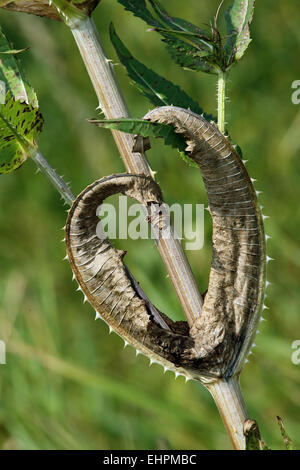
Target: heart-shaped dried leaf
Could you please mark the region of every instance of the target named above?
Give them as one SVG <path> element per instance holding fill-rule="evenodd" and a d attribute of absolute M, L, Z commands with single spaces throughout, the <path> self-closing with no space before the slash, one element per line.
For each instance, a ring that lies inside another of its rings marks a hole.
<path fill-rule="evenodd" d="M 10 173 L 22 165 L 30 154 L 31 149 L 35 147 L 35 140 L 42 128 L 43 123 L 43 119 L 39 109 L 27 104 L 14 100 L 10 92 L 8 92 L 6 98 L 5 103 L 0 105 L 0 174 Z"/>

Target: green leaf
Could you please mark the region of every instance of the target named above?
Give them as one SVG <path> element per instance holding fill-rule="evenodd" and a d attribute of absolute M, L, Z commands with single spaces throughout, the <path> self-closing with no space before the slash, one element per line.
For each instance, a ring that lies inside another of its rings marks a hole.
<path fill-rule="evenodd" d="M 79 21 L 84 20 L 87 16 L 91 14 L 101 0 L 52 0 L 52 4 L 56 7 L 63 21 L 69 26 L 73 27 L 74 24 L 75 26 L 78 19 Z"/>
<path fill-rule="evenodd" d="M 118 2 L 124 6 L 127 11 L 131 11 L 134 15 L 135 16 L 140 18 L 145 21 L 148 25 L 157 27 L 162 26 L 162 24 L 154 18 L 154 17 L 148 9 L 145 0 L 118 0 Z"/>
<path fill-rule="evenodd" d="M 180 156 L 187 162 L 193 166 L 199 166 L 185 153 L 186 143 L 182 135 L 176 133 L 173 126 L 154 122 L 150 122 L 142 119 L 120 118 L 121 119 L 109 120 L 102 120 L 92 119 L 88 121 L 102 128 L 112 129 L 131 134 L 144 137 L 156 137 L 163 138 L 165 144 L 177 149 L 180 153 Z"/>
<path fill-rule="evenodd" d="M 21 53 L 26 51 L 29 50 L 29 47 L 25 47 L 27 48 L 16 50 L 18 49 L 12 49 L 4 51 L 0 51 L 0 54 L 11 54 L 13 55 Z"/>
<path fill-rule="evenodd" d="M 285 429 L 284 424 L 282 420 L 278 415 L 277 417 L 278 423 L 280 427 L 281 432 L 286 450 L 294 450 L 294 446 L 293 442 L 289 436 L 288 435 Z"/>
<path fill-rule="evenodd" d="M 261 450 L 260 448 L 259 441 L 257 437 L 254 432 L 251 431 L 247 434 L 246 439 L 246 450 Z"/>
<path fill-rule="evenodd" d="M 15 57 L 15 51 L 6 38 L 1 28 L 0 29 L 0 103 L 5 103 L 6 92 L 10 90 L 14 99 L 32 105 L 33 107 L 37 107 L 38 103 L 36 95 L 26 79 L 20 63 L 17 57 Z M 7 51 L 13 51 L 10 53 Z"/>
<path fill-rule="evenodd" d="M 248 419 L 244 424 L 244 432 L 246 443 L 246 450 L 256 450 L 254 451 L 263 450 L 270 450 L 267 445 L 263 442 L 261 438 L 259 429 L 256 421 Z"/>
<path fill-rule="evenodd" d="M 119 58 L 121 62 L 126 69 L 129 76 L 140 91 L 153 105 L 157 106 L 172 105 L 184 108 L 189 109 L 198 114 L 203 114 L 203 111 L 199 105 L 178 86 L 167 80 L 135 59 L 126 47 L 117 34 L 112 23 L 110 24 L 110 37 Z M 205 115 L 206 119 L 210 120 L 214 117 Z"/>
<path fill-rule="evenodd" d="M 225 47 L 229 61 L 239 61 L 244 54 L 251 41 L 249 25 L 251 24 L 253 16 L 255 0 L 234 0 L 233 5 L 227 10 L 225 15 L 227 26 L 227 31 L 229 36 Z"/>
<path fill-rule="evenodd" d="M 213 69 L 211 65 L 206 62 L 205 58 L 202 59 L 200 55 L 198 50 L 194 47 L 179 39 L 172 36 L 172 34 L 168 35 L 164 33 L 163 36 L 163 40 L 166 44 L 166 48 L 172 59 L 175 63 L 185 69 L 195 71 L 201 71 L 207 73 L 212 73 Z"/>
<path fill-rule="evenodd" d="M 171 30 L 155 27 L 148 30 L 149 31 L 154 31 L 158 32 L 163 35 L 167 38 L 172 37 L 184 42 L 198 50 L 197 54 L 200 57 L 204 57 L 209 55 L 213 49 L 213 45 L 209 44 L 210 39 L 203 40 L 201 35 L 192 32 L 188 32 L 175 30 Z"/>
<path fill-rule="evenodd" d="M 100 0 L 54 0 L 50 2 L 43 0 L 0 0 L 0 7 L 10 11 L 24 12 L 26 13 L 49 18 L 60 21 L 63 20 L 67 22 L 71 22 L 77 19 L 85 19 L 96 7 Z"/>
<path fill-rule="evenodd" d="M 192 34 L 196 38 L 201 41 L 202 44 L 208 51 L 212 51 L 214 49 L 210 43 L 210 36 L 208 32 L 189 22 L 183 19 L 170 16 L 163 8 L 157 0 L 149 0 L 149 1 L 160 19 L 162 21 L 172 30 L 177 30 L 177 32 L 186 33 L 191 36 Z M 197 45 L 199 41 L 196 41 Z"/>
<path fill-rule="evenodd" d="M 9 173 L 20 167 L 30 155 L 30 152 L 35 149 L 35 140 L 42 128 L 43 123 L 43 119 L 38 109 L 30 105 L 15 100 L 9 91 L 6 96 L 5 104 L 0 104 L 0 174 L 4 174 Z"/>

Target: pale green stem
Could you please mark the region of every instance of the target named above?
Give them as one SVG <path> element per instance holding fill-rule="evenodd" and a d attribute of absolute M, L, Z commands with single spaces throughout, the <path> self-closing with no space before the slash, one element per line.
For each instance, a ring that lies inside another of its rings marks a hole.
<path fill-rule="evenodd" d="M 218 93 L 217 97 L 218 105 L 218 125 L 219 129 L 222 134 L 225 134 L 225 127 L 226 123 L 225 119 L 226 113 L 225 114 L 226 104 L 226 92 L 227 76 L 226 72 L 219 72 L 218 77 Z"/>
<path fill-rule="evenodd" d="M 36 153 L 32 153 L 31 156 L 32 159 L 36 164 L 38 168 L 50 181 L 53 185 L 58 191 L 66 204 L 68 204 L 70 207 L 75 199 L 75 197 L 61 176 L 57 174 L 57 172 L 51 167 L 47 161 L 40 152 L 38 149 Z"/>

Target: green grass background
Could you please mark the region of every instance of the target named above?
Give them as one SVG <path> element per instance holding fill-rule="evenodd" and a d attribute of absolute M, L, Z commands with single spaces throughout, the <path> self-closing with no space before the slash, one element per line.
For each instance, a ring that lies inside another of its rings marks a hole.
<path fill-rule="evenodd" d="M 135 355 L 133 348 L 123 349 L 123 342 L 115 335 L 108 335 L 108 328 L 100 320 L 95 324 L 93 308 L 82 302 L 82 295 L 76 291 L 68 264 L 62 260 L 66 252 L 62 240 L 66 213 L 58 195 L 42 174 L 36 175 L 34 164 L 29 160 L 21 169 L 10 175 L 0 177 L 0 339 L 7 341 L 7 365 L 0 365 L 0 448 L 7 449 L 228 449 L 230 444 L 215 406 L 207 391 L 199 384 L 176 379 L 172 373 L 163 374 L 160 366 L 148 367 L 148 359 Z M 228 92 L 228 127 L 231 135 L 243 150 L 251 176 L 257 179 L 265 214 L 271 217 L 266 222 L 267 233 L 273 237 L 269 242 L 269 255 L 276 259 L 269 268 L 268 310 L 256 342 L 255 352 L 242 374 L 241 383 L 251 417 L 258 420 L 264 439 L 274 449 L 284 448 L 275 417 L 281 415 L 296 446 L 300 449 L 300 367 L 291 362 L 291 343 L 300 338 L 300 267 L 299 226 L 300 176 L 299 145 L 300 106 L 291 103 L 291 83 L 299 78 L 300 12 L 298 0 L 264 0 L 257 3 L 252 29 L 253 42 L 240 64 L 232 69 Z M 30 51 L 22 55 L 28 78 L 38 94 L 46 125 L 39 139 L 40 149 L 54 167 L 66 176 L 76 194 L 96 179 L 124 169 L 110 133 L 92 126 L 85 120 L 96 115 L 97 100 L 70 33 L 63 24 L 23 14 L 0 11 L 0 24 L 18 49 L 30 45 Z M 209 114 L 216 111 L 216 85 L 214 76 L 184 71 L 172 63 L 158 35 L 146 32 L 147 26 L 121 7 L 116 0 L 102 0 L 94 15 L 108 54 L 116 63 L 117 59 L 108 37 L 108 25 L 112 20 L 120 36 L 137 57 L 161 74 L 181 85 Z M 207 202 L 199 171 L 188 166 L 160 142 L 154 142 L 148 156 L 168 203 Z M 181 309 L 156 249 L 150 241 L 121 244 L 130 251 L 125 259 L 155 305 L 174 318 L 182 318 Z M 161 0 L 171 13 L 202 25 L 212 18 L 220 1 L 188 0 Z M 205 247 L 198 252 L 187 253 L 201 290 L 206 290 L 211 254 L 211 223 L 207 213 L 205 219 Z M 141 118 L 151 106 L 130 84 L 122 67 L 118 66 L 116 71 L 132 114 Z"/>

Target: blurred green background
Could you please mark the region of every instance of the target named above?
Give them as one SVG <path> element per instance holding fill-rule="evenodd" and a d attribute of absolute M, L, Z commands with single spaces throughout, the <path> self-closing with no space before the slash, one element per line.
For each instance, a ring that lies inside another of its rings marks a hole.
<path fill-rule="evenodd" d="M 0 449 L 230 449 L 230 444 L 215 406 L 208 392 L 199 384 L 176 379 L 172 373 L 163 374 L 161 366 L 148 367 L 148 359 L 135 355 L 133 348 L 123 349 L 123 341 L 115 335 L 108 335 L 108 328 L 100 321 L 95 323 L 93 309 L 82 301 L 82 295 L 76 291 L 68 264 L 62 261 L 66 251 L 61 241 L 66 214 L 58 195 L 42 174 L 36 175 L 35 165 L 30 161 L 13 174 L 0 177 L 0 339 L 7 341 L 7 365 L 0 365 Z M 269 255 L 276 259 L 269 267 L 268 310 L 250 362 L 242 373 L 241 382 L 251 417 L 258 420 L 264 439 L 274 449 L 284 448 L 275 417 L 281 415 L 296 446 L 300 449 L 300 367 L 291 363 L 292 341 L 300 339 L 300 262 L 299 231 L 300 172 L 299 149 L 300 106 L 291 103 L 291 83 L 299 78 L 300 10 L 298 0 L 265 0 L 257 2 L 252 29 L 253 41 L 244 58 L 231 72 L 228 94 L 228 128 L 232 137 L 242 148 L 252 177 L 257 179 L 265 214 L 271 217 L 266 223 L 267 233 L 273 237 L 269 242 Z M 76 194 L 96 179 L 124 169 L 110 133 L 91 126 L 85 119 L 96 116 L 97 100 L 69 30 L 63 24 L 23 14 L 0 11 L 0 24 L 17 49 L 30 45 L 30 51 L 22 55 L 28 78 L 36 90 L 45 120 L 44 130 L 39 140 L 40 149 L 55 168 L 67 178 Z M 120 36 L 138 58 L 161 74 L 181 85 L 209 114 L 216 111 L 216 90 L 215 77 L 183 70 L 172 63 L 157 33 L 146 33 L 147 26 L 113 0 L 103 0 L 93 15 L 108 54 L 116 62 L 116 56 L 108 38 L 108 26 L 112 20 Z M 129 250 L 126 261 L 154 304 L 175 319 L 182 318 L 181 309 L 156 249 L 150 241 L 122 242 L 122 247 Z M 199 170 L 188 166 L 160 142 L 154 142 L 148 156 L 168 203 L 207 202 Z M 161 0 L 169 12 L 200 25 L 211 20 L 220 1 L 188 0 Z M 187 253 L 201 290 L 206 290 L 211 256 L 211 224 L 208 212 L 205 216 L 205 246 L 201 251 Z M 118 66 L 116 71 L 132 114 L 141 118 L 151 106 L 130 84 L 123 68 Z"/>

